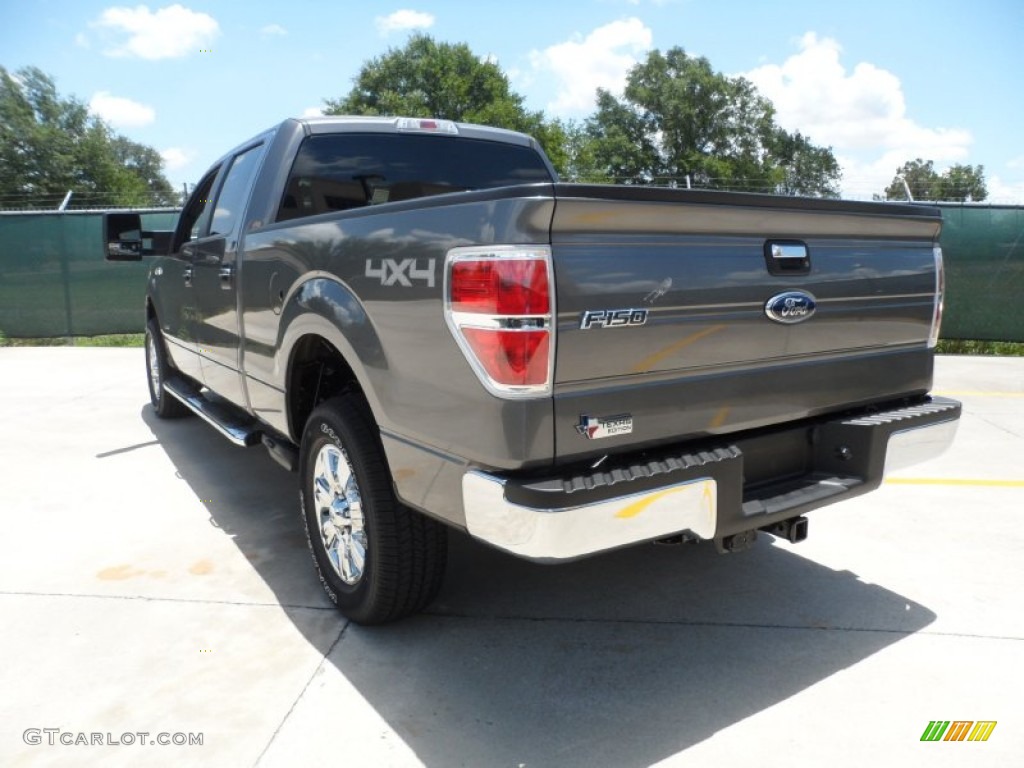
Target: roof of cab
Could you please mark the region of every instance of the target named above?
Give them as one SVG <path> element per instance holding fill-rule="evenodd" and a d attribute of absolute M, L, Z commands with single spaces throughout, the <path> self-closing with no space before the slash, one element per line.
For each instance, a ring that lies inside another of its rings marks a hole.
<path fill-rule="evenodd" d="M 452 135 L 532 146 L 536 144 L 529 135 L 505 129 L 433 118 L 417 118 L 390 116 L 324 116 L 293 118 L 298 122 L 303 124 L 311 134 L 359 131 L 402 132 L 418 132 L 443 136 Z M 425 128 L 417 130 L 414 123 L 454 126 L 455 134 L 445 130 Z"/>

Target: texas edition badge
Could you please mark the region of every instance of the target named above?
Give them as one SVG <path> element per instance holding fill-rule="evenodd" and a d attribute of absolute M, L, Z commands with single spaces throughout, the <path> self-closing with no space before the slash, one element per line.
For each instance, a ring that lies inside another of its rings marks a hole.
<path fill-rule="evenodd" d="M 616 416 L 604 417 L 596 417 L 581 415 L 580 422 L 576 427 L 579 434 L 589 439 L 597 439 L 620 435 L 632 434 L 633 424 L 632 416 L 628 414 L 621 414 Z"/>

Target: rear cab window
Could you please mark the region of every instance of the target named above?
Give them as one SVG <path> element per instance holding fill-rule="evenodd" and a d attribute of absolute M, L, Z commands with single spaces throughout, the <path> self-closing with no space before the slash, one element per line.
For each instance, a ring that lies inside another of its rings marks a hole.
<path fill-rule="evenodd" d="M 551 175 L 541 156 L 531 147 L 484 140 L 423 135 L 342 133 L 308 136 L 300 148 L 288 179 L 276 219 L 280 221 L 446 193 L 552 181 Z"/>

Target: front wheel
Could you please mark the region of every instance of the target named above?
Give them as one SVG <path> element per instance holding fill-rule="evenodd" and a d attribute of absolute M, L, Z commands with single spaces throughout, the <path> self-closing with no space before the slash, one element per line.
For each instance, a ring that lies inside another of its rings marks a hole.
<path fill-rule="evenodd" d="M 155 317 L 148 320 L 145 335 L 147 377 L 151 402 L 158 417 L 163 418 L 174 418 L 183 416 L 190 413 L 185 406 L 166 391 L 164 383 L 171 369 L 158 322 Z"/>
<path fill-rule="evenodd" d="M 347 393 L 320 404 L 308 419 L 302 439 L 300 465 L 300 502 L 312 556 L 327 595 L 345 616 L 360 624 L 379 624 L 399 619 L 421 610 L 436 596 L 442 582 L 447 556 L 447 538 L 444 526 L 401 504 L 394 495 L 382 446 L 365 399 L 354 393 Z"/>

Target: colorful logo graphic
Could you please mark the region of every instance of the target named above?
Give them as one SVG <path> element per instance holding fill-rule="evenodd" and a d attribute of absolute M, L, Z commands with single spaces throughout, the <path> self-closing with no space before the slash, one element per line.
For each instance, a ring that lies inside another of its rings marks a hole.
<path fill-rule="evenodd" d="M 930 721 L 921 737 L 920 741 L 988 741 L 998 721 Z"/>
<path fill-rule="evenodd" d="M 619 435 L 632 434 L 633 422 L 631 414 L 622 414 L 617 416 L 605 417 L 593 417 L 581 414 L 580 422 L 576 427 L 577 432 L 582 436 L 588 439 L 599 439 Z"/>

